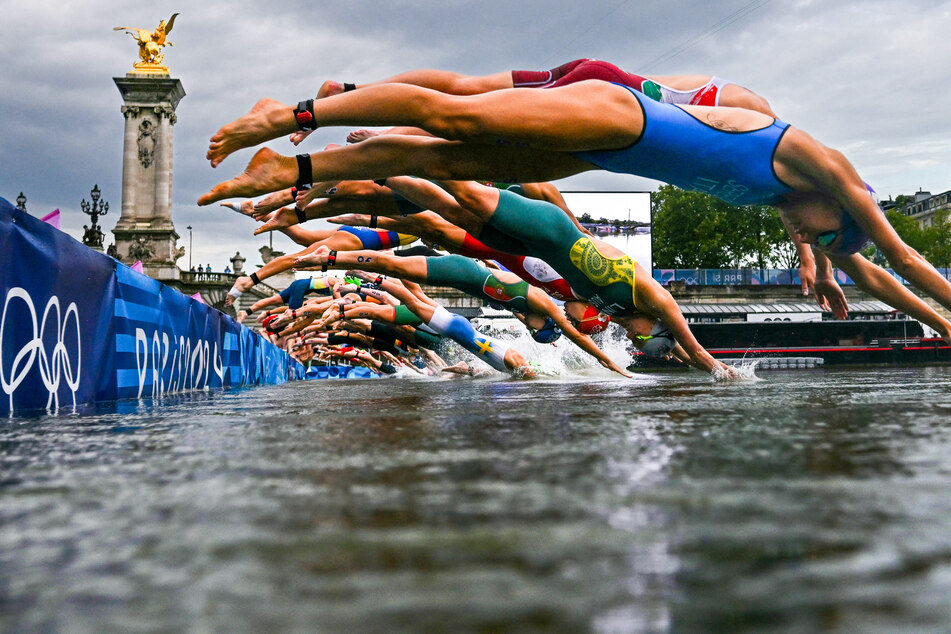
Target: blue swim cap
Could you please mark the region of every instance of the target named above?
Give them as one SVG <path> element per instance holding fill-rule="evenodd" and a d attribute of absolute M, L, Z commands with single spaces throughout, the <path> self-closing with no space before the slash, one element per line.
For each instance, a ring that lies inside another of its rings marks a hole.
<path fill-rule="evenodd" d="M 562 330 L 556 326 L 554 320 L 549 316 L 541 328 L 532 333 L 532 338 L 537 342 L 545 344 L 555 342 L 562 334 Z"/>
<path fill-rule="evenodd" d="M 838 246 L 825 250 L 829 253 L 835 255 L 848 255 L 856 253 L 862 249 L 869 243 L 870 239 L 858 225 L 850 214 L 843 208 L 840 220 L 841 227 L 840 232 L 840 238 Z M 872 199 L 878 203 L 878 197 L 876 192 L 868 183 L 864 183 L 866 189 Z M 879 211 L 883 212 L 879 205 Z"/>
<path fill-rule="evenodd" d="M 654 326 L 650 334 L 651 338 L 647 339 L 640 348 L 641 352 L 650 357 L 657 358 L 665 358 L 671 351 L 676 346 L 676 342 L 669 328 L 659 320 Z"/>
<path fill-rule="evenodd" d="M 865 233 L 857 224 L 849 213 L 843 210 L 840 221 L 841 223 L 840 238 L 838 246 L 827 250 L 828 253 L 836 255 L 850 255 L 858 252 L 866 246 L 870 239 Z"/>

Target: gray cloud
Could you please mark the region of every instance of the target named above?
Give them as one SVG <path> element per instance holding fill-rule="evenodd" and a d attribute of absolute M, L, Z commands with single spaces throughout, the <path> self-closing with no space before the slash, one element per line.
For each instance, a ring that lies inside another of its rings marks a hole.
<path fill-rule="evenodd" d="M 212 185 L 241 171 L 251 152 L 239 152 L 213 171 L 203 159 L 208 139 L 218 127 L 244 113 L 260 97 L 269 96 L 291 103 L 314 93 L 322 80 L 370 81 L 414 68 L 432 67 L 479 74 L 515 68 L 547 68 L 582 55 L 609 60 L 629 70 L 659 74 L 714 73 L 744 84 L 768 97 L 779 115 L 846 154 L 882 195 L 908 193 L 922 187 L 937 192 L 949 188 L 950 135 L 944 97 L 951 73 L 946 35 L 951 29 L 951 9 L 944 3 L 921 0 L 885 0 L 857 3 L 823 1 L 721 2 L 675 1 L 660 3 L 601 0 L 586 2 L 444 2 L 356 0 L 348 3 L 213 1 L 186 7 L 161 1 L 146 7 L 113 0 L 91 3 L 19 2 L 0 0 L 4 20 L 0 27 L 0 166 L 0 196 L 12 200 L 23 190 L 34 214 L 62 208 L 64 229 L 78 237 L 85 220 L 78 203 L 97 183 L 114 211 L 103 220 L 107 230 L 113 226 L 120 206 L 122 132 L 121 99 L 111 80 L 129 70 L 137 52 L 130 36 L 111 31 L 114 26 L 151 27 L 180 10 L 165 60 L 186 89 L 175 128 L 174 221 L 186 244 L 188 223 L 194 226 L 195 260 L 222 268 L 235 249 L 250 257 L 266 239 L 250 237 L 253 222 L 220 208 L 199 209 L 193 201 Z M 592 172 L 560 183 L 566 189 L 640 189 L 654 186 L 643 179 Z M 342 141 L 347 130 L 337 129 L 316 133 L 306 149 Z M 268 144 L 285 155 L 295 151 L 284 139 Z M 743 16 L 714 33 L 713 28 L 738 12 Z M 294 249 L 283 236 L 274 239 L 276 248 Z"/>

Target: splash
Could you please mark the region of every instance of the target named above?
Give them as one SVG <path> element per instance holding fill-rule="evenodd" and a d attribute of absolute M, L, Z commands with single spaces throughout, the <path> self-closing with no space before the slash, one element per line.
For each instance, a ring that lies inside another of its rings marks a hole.
<path fill-rule="evenodd" d="M 713 374 L 714 381 L 723 382 L 731 381 L 756 382 L 764 380 L 755 374 L 755 370 L 759 363 L 759 360 L 752 359 L 746 360 L 745 359 L 734 365 L 729 365 L 735 375 L 734 377 L 722 370 L 716 370 Z"/>

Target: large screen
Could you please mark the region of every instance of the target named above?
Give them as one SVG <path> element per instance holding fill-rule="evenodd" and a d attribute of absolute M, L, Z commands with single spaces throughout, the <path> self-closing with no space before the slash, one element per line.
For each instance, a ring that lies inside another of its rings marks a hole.
<path fill-rule="evenodd" d="M 574 214 L 591 233 L 627 253 L 646 269 L 651 270 L 653 266 L 650 218 L 650 192 L 625 192 L 611 191 L 609 192 L 562 192 L 565 199 Z"/>

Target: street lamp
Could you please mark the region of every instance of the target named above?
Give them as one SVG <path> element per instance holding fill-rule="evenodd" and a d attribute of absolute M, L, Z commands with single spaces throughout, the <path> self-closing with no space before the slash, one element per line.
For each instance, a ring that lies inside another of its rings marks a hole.
<path fill-rule="evenodd" d="M 192 271 L 192 227 L 193 226 L 189 225 L 186 227 L 189 232 L 189 270 Z"/>
<path fill-rule="evenodd" d="M 101 251 L 103 244 L 103 234 L 100 227 L 97 222 L 99 217 L 108 213 L 109 207 L 109 203 L 104 201 L 100 203 L 101 192 L 96 184 L 90 192 L 92 204 L 83 199 L 80 204 L 82 212 L 91 217 L 91 226 L 84 225 L 84 233 L 82 242 L 86 245 Z"/>

